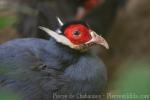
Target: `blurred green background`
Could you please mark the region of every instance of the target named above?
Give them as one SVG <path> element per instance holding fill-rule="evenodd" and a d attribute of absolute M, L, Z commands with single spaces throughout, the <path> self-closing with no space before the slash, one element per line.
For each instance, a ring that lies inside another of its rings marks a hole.
<path fill-rule="evenodd" d="M 22 100 L 18 98 L 20 97 L 11 91 L 1 90 L 0 90 L 0 100 Z"/>

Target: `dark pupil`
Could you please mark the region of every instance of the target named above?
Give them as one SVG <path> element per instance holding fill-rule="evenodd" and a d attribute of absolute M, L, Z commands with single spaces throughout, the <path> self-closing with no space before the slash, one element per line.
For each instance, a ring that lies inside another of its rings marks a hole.
<path fill-rule="evenodd" d="M 80 31 L 76 30 L 78 31 L 74 31 L 73 34 L 74 35 L 78 36 L 79 34 L 80 36 Z"/>

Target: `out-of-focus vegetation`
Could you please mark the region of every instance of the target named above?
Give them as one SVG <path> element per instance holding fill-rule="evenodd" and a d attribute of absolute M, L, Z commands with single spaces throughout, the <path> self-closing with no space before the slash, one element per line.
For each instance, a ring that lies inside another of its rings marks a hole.
<path fill-rule="evenodd" d="M 150 80 L 150 63 L 145 60 L 140 60 L 134 61 L 136 60 L 131 60 L 126 62 L 125 62 L 117 72 L 119 74 L 116 77 L 115 81 L 111 82 L 114 84 L 111 84 L 113 88 L 112 91 L 109 92 L 113 93 L 111 95 L 109 94 L 108 98 L 111 100 L 149 100 L 150 98 L 150 86 L 149 88 Z"/>
<path fill-rule="evenodd" d="M 1 30 L 15 23 L 16 21 L 16 17 L 14 16 L 0 16 L 0 30 Z"/>
<path fill-rule="evenodd" d="M 4 90 L 0 90 L 0 100 L 21 100 L 19 97 L 19 96 L 12 92 Z"/>
<path fill-rule="evenodd" d="M 18 37 L 17 34 L 16 30 L 15 29 L 16 24 L 18 19 L 17 19 L 15 11 L 10 8 L 6 8 L 8 7 L 10 6 L 8 6 L 6 7 L 5 8 L 5 9 L 0 8 L 0 45 L 2 43 Z"/>

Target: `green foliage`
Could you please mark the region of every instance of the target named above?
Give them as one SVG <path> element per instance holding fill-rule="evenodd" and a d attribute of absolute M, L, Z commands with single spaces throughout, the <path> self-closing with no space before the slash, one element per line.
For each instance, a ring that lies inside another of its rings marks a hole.
<path fill-rule="evenodd" d="M 11 25 L 16 21 L 16 17 L 14 16 L 0 16 L 0 30 L 5 28 L 6 27 Z"/>
<path fill-rule="evenodd" d="M 116 97 L 109 99 L 112 100 L 149 100 L 150 98 L 150 85 L 149 87 L 150 81 L 150 67 L 149 69 L 150 64 L 145 61 L 130 61 L 126 63 L 121 67 L 123 68 L 118 71 L 118 78 L 116 82 L 114 82 L 114 90 L 113 92 Z"/>
<path fill-rule="evenodd" d="M 12 92 L 4 90 L 0 90 L 0 100 L 20 100 L 19 97 L 19 96 Z"/>

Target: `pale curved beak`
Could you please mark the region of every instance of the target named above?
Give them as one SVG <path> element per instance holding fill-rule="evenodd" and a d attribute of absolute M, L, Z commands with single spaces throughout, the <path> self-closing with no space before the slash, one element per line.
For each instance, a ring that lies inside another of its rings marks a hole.
<path fill-rule="evenodd" d="M 96 44 L 101 45 L 107 49 L 109 49 L 109 46 L 107 41 L 101 36 L 97 34 L 95 33 L 97 32 L 95 32 L 91 30 L 90 29 L 90 33 L 92 37 L 92 39 L 91 40 L 87 42 L 87 44 L 92 43 Z"/>

